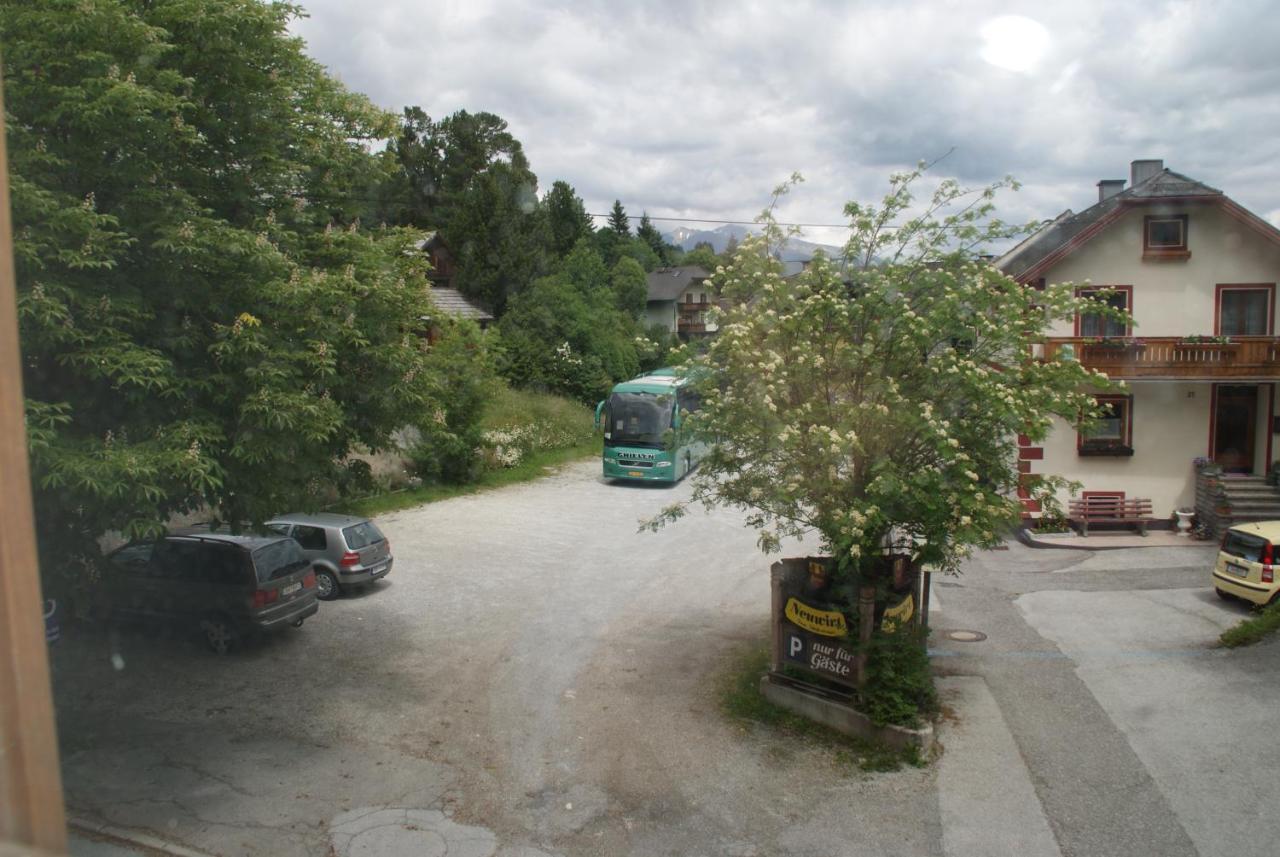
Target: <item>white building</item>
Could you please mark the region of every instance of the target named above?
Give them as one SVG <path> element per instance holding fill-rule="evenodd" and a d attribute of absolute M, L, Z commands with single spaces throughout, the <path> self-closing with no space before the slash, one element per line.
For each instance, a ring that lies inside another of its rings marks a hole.
<path fill-rule="evenodd" d="M 1129 188 L 1122 179 L 1099 181 L 1097 203 L 1077 214 L 1067 211 L 995 262 L 1005 273 L 1032 287 L 1049 282 L 1076 282 L 1116 290 L 1109 302 L 1132 313 L 1133 326 L 1087 315 L 1053 329 L 1043 351 L 1046 360 L 1070 356 L 1129 385 L 1124 395 L 1102 397 L 1112 416 L 1087 436 L 1063 421 L 1041 446 L 1024 441 L 1020 454 L 1024 473 L 1057 473 L 1082 483 L 1084 496 L 1111 494 L 1151 499 L 1155 516 L 1165 518 L 1176 508 L 1195 505 L 1195 457 L 1208 457 L 1229 474 L 1263 476 L 1272 460 L 1277 421 L 1276 381 L 1280 379 L 1280 341 L 1275 336 L 1276 284 L 1280 277 L 1280 231 L 1215 189 L 1164 168 L 1160 160 L 1133 161 Z M 1027 500 L 1028 512 L 1039 511 Z"/>
<path fill-rule="evenodd" d="M 716 303 L 714 290 L 707 281 L 711 274 L 700 266 L 661 267 L 648 274 L 646 320 L 648 326 L 660 325 L 668 331 L 678 334 L 683 340 L 716 332 L 716 327 L 707 317 L 707 313 Z"/>

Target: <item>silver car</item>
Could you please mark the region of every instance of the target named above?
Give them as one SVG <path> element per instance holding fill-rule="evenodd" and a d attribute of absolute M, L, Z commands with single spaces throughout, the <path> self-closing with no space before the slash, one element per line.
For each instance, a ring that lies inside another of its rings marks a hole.
<path fill-rule="evenodd" d="M 312 561 L 316 576 L 317 596 L 324 601 L 336 598 L 343 589 L 372 582 L 389 574 L 393 564 L 390 543 L 372 521 L 359 517 L 328 513 L 305 514 L 296 513 L 278 516 L 266 522 L 266 527 L 283 535 L 291 536 L 300 544 L 306 557 Z"/>

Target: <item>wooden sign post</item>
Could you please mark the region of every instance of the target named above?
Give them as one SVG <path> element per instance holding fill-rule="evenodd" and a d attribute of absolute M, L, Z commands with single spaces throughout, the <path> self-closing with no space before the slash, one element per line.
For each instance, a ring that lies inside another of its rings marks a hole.
<path fill-rule="evenodd" d="M 17 311 L 3 98 L 0 92 L 0 843 L 14 842 L 56 853 L 66 853 L 66 829 L 46 644 L 27 451 Z"/>

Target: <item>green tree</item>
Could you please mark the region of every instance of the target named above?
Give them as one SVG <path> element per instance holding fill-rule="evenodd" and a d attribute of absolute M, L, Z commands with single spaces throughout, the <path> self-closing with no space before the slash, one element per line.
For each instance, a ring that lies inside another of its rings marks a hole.
<path fill-rule="evenodd" d="M 455 256 L 457 268 L 454 281 L 459 290 L 501 316 L 505 309 L 510 295 L 523 289 L 547 270 L 551 238 L 545 213 L 537 203 L 534 186 L 528 183 L 528 175 L 500 163 L 475 176 L 457 199 L 456 207 L 442 234 Z"/>
<path fill-rule="evenodd" d="M 614 294 L 617 307 L 637 319 L 643 316 L 647 305 L 648 291 L 646 272 L 637 261 L 625 256 L 611 270 L 609 280 L 611 288 Z"/>
<path fill-rule="evenodd" d="M 554 182 L 551 189 L 543 198 L 542 205 L 546 213 L 550 235 L 550 250 L 558 258 L 565 258 L 580 240 L 591 235 L 593 231 L 592 220 L 586 211 L 584 203 L 577 195 L 573 187 L 566 182 L 559 181 Z"/>
<path fill-rule="evenodd" d="M 33 4 L 0 0 L 0 41 L 4 50 L 20 317 L 38 534 L 45 565 L 65 569 L 96 553 L 96 538 L 109 529 L 135 536 L 158 530 L 172 513 L 207 507 L 229 521 L 257 520 L 312 501 L 335 476 L 337 463 L 355 446 L 386 446 L 392 432 L 435 408 L 425 351 L 409 326 L 428 310 L 422 261 L 411 249 L 418 235 L 406 230 L 361 231 L 350 192 L 365 186 L 374 166 L 364 146 L 393 132 L 391 118 L 326 75 L 287 31 L 295 7 L 242 0 Z"/>
<path fill-rule="evenodd" d="M 735 235 L 730 235 L 724 250 L 720 255 L 722 262 L 727 265 L 731 263 L 739 248 L 739 241 Z"/>
<path fill-rule="evenodd" d="M 685 253 L 681 260 L 681 266 L 699 266 L 710 272 L 714 272 L 721 263 L 721 259 L 707 243 L 699 243 L 694 249 Z"/>
<path fill-rule="evenodd" d="M 421 438 L 410 448 L 410 456 L 418 476 L 426 480 L 458 484 L 470 481 L 478 475 L 481 465 L 479 454 L 483 439 L 482 421 L 486 404 L 493 399 L 498 382 L 482 331 L 470 320 L 446 319 L 442 326 L 441 335 L 427 354 L 425 367 L 432 385 L 436 407 L 416 426 Z"/>
<path fill-rule="evenodd" d="M 400 131 L 388 145 L 383 159 L 399 167 L 389 171 L 384 188 L 380 221 L 429 229 L 440 229 L 450 223 L 476 177 L 502 165 L 514 178 L 513 185 L 537 185 L 521 144 L 508 130 L 506 121 L 491 113 L 459 111 L 437 122 L 416 105 L 404 108 Z"/>
<path fill-rule="evenodd" d="M 515 386 L 542 386 L 592 404 L 605 394 L 615 380 L 634 376 L 639 366 L 636 345 L 637 326 L 632 316 L 618 308 L 614 291 L 610 287 L 608 270 L 590 243 L 582 240 L 554 274 L 536 280 L 529 289 L 514 296 L 499 325 L 502 345 L 500 372 Z"/>
<path fill-rule="evenodd" d="M 636 235 L 641 240 L 651 249 L 658 260 L 658 264 L 663 265 L 670 264 L 670 257 L 669 248 L 662 235 L 654 226 L 645 211 L 642 216 Z"/>
<path fill-rule="evenodd" d="M 608 219 L 608 228 L 614 232 L 618 236 L 623 239 L 627 239 L 631 237 L 631 232 L 629 224 L 629 219 L 619 199 L 615 200 Z"/>
<path fill-rule="evenodd" d="M 981 260 L 980 249 L 1016 233 L 994 217 L 992 198 L 1003 183 L 971 192 L 945 180 L 914 217 L 912 191 L 924 168 L 895 177 L 881 206 L 847 205 L 852 231 L 845 251 L 863 265 L 848 279 L 821 255 L 802 275 L 784 279 L 769 250 L 785 237 L 766 211 L 761 236 L 744 242 L 743 251 L 715 281 L 733 302 L 706 354 L 691 361 L 690 372 L 705 378 L 703 410 L 690 420 L 716 442 L 695 477 L 692 502 L 745 508 L 765 550 L 777 550 L 783 538 L 816 533 L 836 562 L 836 596 L 852 614 L 856 589 L 883 579 L 885 545 L 893 544 L 949 571 L 974 547 L 993 547 L 1019 515 L 1018 487 L 1047 502 L 1064 481 L 1054 476 L 1025 477 L 1018 470 L 1018 434 L 1043 440 L 1057 416 L 1074 422 L 1098 414 L 1090 388 L 1106 381 L 1072 361 L 1039 362 L 1029 356 L 1055 320 L 1068 319 L 1085 306 L 1069 285 L 1029 291 Z M 649 524 L 656 527 L 683 514 L 687 504 L 676 504 Z"/>

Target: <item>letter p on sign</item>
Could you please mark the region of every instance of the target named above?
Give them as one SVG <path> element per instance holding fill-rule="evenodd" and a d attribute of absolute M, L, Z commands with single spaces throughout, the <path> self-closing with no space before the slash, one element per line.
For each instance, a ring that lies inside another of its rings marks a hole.
<path fill-rule="evenodd" d="M 796 635 L 790 635 L 788 643 L 790 656 L 794 656 L 800 653 L 803 648 L 803 640 Z"/>

